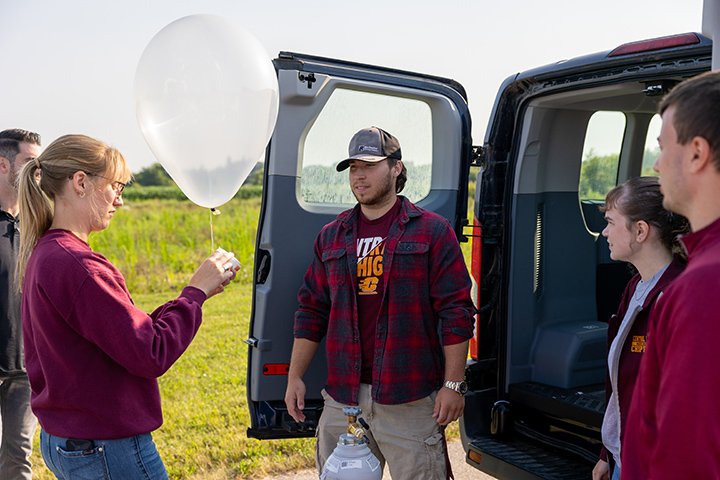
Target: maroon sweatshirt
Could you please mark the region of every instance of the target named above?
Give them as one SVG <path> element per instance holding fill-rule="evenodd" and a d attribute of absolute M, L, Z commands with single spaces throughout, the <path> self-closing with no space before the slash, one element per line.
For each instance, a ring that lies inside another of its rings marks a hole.
<path fill-rule="evenodd" d="M 687 267 L 657 300 L 654 319 L 650 326 L 647 343 L 627 421 L 622 452 L 622 480 L 695 479 L 720 479 L 720 379 L 717 374 L 720 363 L 720 218 L 707 227 L 682 237 L 689 254 Z"/>
<path fill-rule="evenodd" d="M 186 287 L 177 299 L 163 305 L 148 316 L 134 305 L 121 274 L 107 259 L 91 250 L 88 244 L 65 230 L 49 230 L 38 242 L 28 262 L 23 286 L 22 318 L 27 370 L 32 389 L 31 405 L 43 429 L 56 436 L 87 439 L 106 439 L 121 438 L 152 431 L 162 424 L 161 404 L 157 380 L 178 358 L 191 342 L 201 323 L 201 307 L 206 298 L 202 291 L 193 287 Z"/>

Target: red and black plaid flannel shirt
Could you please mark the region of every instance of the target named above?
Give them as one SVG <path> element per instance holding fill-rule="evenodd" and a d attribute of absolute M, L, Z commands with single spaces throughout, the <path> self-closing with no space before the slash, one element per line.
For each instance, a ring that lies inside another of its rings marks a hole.
<path fill-rule="evenodd" d="M 470 296 L 471 283 L 457 239 L 448 222 L 438 214 L 421 209 L 402 196 L 402 207 L 396 224 L 391 227 L 386 243 L 383 264 L 386 286 L 376 328 L 375 363 L 373 370 L 372 395 L 376 402 L 384 404 L 401 404 L 423 398 L 442 386 L 444 373 L 443 346 L 456 344 L 471 338 L 473 330 L 473 308 Z M 313 262 L 308 269 L 298 295 L 299 307 L 295 315 L 294 337 L 319 342 L 326 336 L 328 375 L 326 390 L 336 401 L 346 404 L 357 404 L 360 380 L 361 355 L 356 296 L 356 228 L 359 206 L 340 215 L 321 230 L 315 242 Z"/>

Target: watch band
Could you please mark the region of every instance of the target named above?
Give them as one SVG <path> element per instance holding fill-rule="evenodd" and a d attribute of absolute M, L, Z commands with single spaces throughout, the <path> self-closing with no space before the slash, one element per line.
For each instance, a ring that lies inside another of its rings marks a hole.
<path fill-rule="evenodd" d="M 454 391 L 463 397 L 467 390 L 467 385 L 464 380 L 458 381 L 454 381 L 448 380 L 444 382 L 443 386 Z"/>

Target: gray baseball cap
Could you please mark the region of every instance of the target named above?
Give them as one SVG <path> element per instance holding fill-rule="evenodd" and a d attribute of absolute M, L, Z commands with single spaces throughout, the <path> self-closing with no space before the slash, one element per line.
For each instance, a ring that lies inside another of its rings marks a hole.
<path fill-rule="evenodd" d="M 357 160 L 374 163 L 379 162 L 388 158 L 401 159 L 401 151 L 399 141 L 393 136 L 387 132 L 375 126 L 358 131 L 351 139 L 348 150 L 349 157 L 339 162 L 336 168 L 338 172 L 343 171 L 349 167 L 351 160 Z"/>

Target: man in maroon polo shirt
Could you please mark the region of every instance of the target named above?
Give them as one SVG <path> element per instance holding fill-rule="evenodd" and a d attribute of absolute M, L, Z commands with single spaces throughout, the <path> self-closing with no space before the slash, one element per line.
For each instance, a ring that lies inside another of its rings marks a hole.
<path fill-rule="evenodd" d="M 626 426 L 625 441 L 621 454 L 623 480 L 691 479 L 720 478 L 720 382 L 716 371 L 720 361 L 720 227 L 720 72 L 710 72 L 680 83 L 662 101 L 660 107 L 663 123 L 658 140 L 661 150 L 654 167 L 659 174 L 665 207 L 688 218 L 693 232 L 682 238 L 688 253 L 688 265 L 658 300 L 652 316 L 645 352 Z"/>

